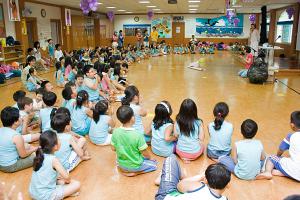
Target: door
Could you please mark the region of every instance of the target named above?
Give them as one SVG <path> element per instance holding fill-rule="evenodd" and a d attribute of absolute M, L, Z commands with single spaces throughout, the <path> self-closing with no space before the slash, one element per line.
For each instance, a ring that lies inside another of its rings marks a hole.
<path fill-rule="evenodd" d="M 51 26 L 51 39 L 52 39 L 54 44 L 62 44 L 61 39 L 61 24 L 60 20 L 56 19 L 52 19 L 50 20 Z"/>
<path fill-rule="evenodd" d="M 33 49 L 34 42 L 38 41 L 38 37 L 37 24 L 37 19 L 35 18 L 30 17 L 26 17 L 27 32 L 28 38 L 28 43 L 29 47 L 32 47 Z"/>
<path fill-rule="evenodd" d="M 185 22 L 173 22 L 172 25 L 172 35 L 173 45 L 178 44 L 184 44 L 185 38 Z"/>

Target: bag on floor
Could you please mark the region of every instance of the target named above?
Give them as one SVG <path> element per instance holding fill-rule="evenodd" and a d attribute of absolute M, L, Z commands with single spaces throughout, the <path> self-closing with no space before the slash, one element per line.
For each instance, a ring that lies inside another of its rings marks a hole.
<path fill-rule="evenodd" d="M 5 75 L 4 74 L 0 74 L 0 84 L 4 84 L 5 82 Z"/>
<path fill-rule="evenodd" d="M 248 71 L 248 73 L 247 75 L 249 79 L 249 82 L 255 84 L 261 84 L 265 82 L 268 78 L 268 67 L 266 63 L 261 59 L 256 59 L 251 66 Z"/>

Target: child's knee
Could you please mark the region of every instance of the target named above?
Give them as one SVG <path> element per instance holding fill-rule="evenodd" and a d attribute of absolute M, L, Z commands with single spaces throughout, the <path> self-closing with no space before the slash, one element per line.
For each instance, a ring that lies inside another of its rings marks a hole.
<path fill-rule="evenodd" d="M 81 183 L 79 181 L 75 180 L 71 180 L 71 184 L 75 187 L 73 188 L 76 188 L 76 190 L 79 190 L 81 186 Z"/>

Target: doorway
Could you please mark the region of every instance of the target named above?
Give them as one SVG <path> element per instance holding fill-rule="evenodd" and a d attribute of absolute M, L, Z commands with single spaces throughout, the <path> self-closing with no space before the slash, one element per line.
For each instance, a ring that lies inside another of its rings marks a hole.
<path fill-rule="evenodd" d="M 38 37 L 37 24 L 37 19 L 33 17 L 26 17 L 27 34 L 28 38 L 28 43 L 29 47 L 30 47 L 34 48 L 33 47 L 35 41 L 38 41 Z"/>
<path fill-rule="evenodd" d="M 172 25 L 173 29 L 172 27 L 172 35 L 173 45 L 178 44 L 184 44 L 185 38 L 185 23 L 183 22 L 173 22 Z"/>
<path fill-rule="evenodd" d="M 62 44 L 61 37 L 61 21 L 57 19 L 50 19 L 51 27 L 51 39 L 52 39 L 54 44 Z"/>

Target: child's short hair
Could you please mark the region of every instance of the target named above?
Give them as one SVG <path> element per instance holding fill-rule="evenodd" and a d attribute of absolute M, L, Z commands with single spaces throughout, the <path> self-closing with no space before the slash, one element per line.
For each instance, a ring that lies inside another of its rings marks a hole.
<path fill-rule="evenodd" d="M 29 53 L 33 51 L 33 48 L 28 48 L 27 51 L 27 53 Z"/>
<path fill-rule="evenodd" d="M 19 110 L 24 110 L 25 106 L 25 105 L 29 105 L 33 103 L 33 100 L 31 98 L 27 97 L 22 97 L 24 98 L 20 98 L 17 103 Z"/>
<path fill-rule="evenodd" d="M 300 129 L 300 111 L 294 111 L 291 115 L 291 123 L 293 123 L 297 129 Z"/>
<path fill-rule="evenodd" d="M 80 73 L 78 73 L 75 77 L 76 81 L 78 78 L 84 78 L 84 75 Z"/>
<path fill-rule="evenodd" d="M 68 115 L 71 119 L 71 114 L 68 108 L 62 107 L 61 107 L 57 109 L 55 113 L 56 114 L 62 113 Z"/>
<path fill-rule="evenodd" d="M 18 121 L 20 116 L 19 114 L 19 110 L 16 108 L 8 106 L 9 107 L 5 107 L 1 112 L 1 120 L 4 127 L 11 127 L 14 123 Z"/>
<path fill-rule="evenodd" d="M 47 84 L 51 82 L 47 80 L 43 81 L 41 84 L 41 88 L 45 89 L 46 85 Z"/>
<path fill-rule="evenodd" d="M 116 114 L 117 114 L 117 117 L 119 121 L 123 124 L 128 123 L 134 115 L 134 113 L 131 107 L 126 105 L 123 105 L 119 107 Z"/>
<path fill-rule="evenodd" d="M 289 196 L 283 199 L 286 200 L 300 200 L 300 195 L 292 195 L 290 196 Z"/>
<path fill-rule="evenodd" d="M 16 102 L 18 102 L 19 99 L 22 98 L 26 96 L 26 92 L 22 90 L 20 90 L 16 91 L 13 95 L 13 100 Z"/>
<path fill-rule="evenodd" d="M 66 126 L 70 124 L 71 120 L 70 116 L 65 113 L 56 113 L 52 119 L 51 120 L 51 126 L 53 130 L 57 131 L 57 133 L 63 133 L 66 127 Z"/>
<path fill-rule="evenodd" d="M 43 95 L 45 91 L 44 90 L 43 88 L 39 88 L 35 91 L 36 95 L 41 94 L 39 95 Z"/>
<path fill-rule="evenodd" d="M 55 49 L 58 49 L 61 45 L 60 44 L 56 44 L 55 47 Z"/>
<path fill-rule="evenodd" d="M 243 136 L 248 139 L 252 139 L 256 134 L 258 130 L 258 126 L 256 122 L 250 119 L 248 119 L 244 121 L 241 126 L 241 131 Z"/>
<path fill-rule="evenodd" d="M 122 66 L 123 67 L 128 69 L 128 64 L 127 63 L 123 63 Z"/>
<path fill-rule="evenodd" d="M 48 106 L 52 106 L 56 103 L 57 97 L 57 95 L 55 93 L 51 92 L 45 92 L 43 96 L 43 102 L 46 103 L 44 104 Z"/>
<path fill-rule="evenodd" d="M 65 100 L 70 100 L 72 97 L 72 92 L 73 94 L 72 89 L 71 87 L 65 87 L 62 91 L 62 95 Z"/>
<path fill-rule="evenodd" d="M 231 173 L 223 164 L 219 163 L 215 164 L 212 164 L 208 166 L 205 172 L 205 177 L 207 181 L 209 187 L 213 189 L 221 190 L 225 188 L 230 181 L 231 179 Z"/>
<path fill-rule="evenodd" d="M 250 46 L 246 46 L 245 49 L 246 53 L 251 53 L 251 47 Z"/>
<path fill-rule="evenodd" d="M 65 88 L 70 87 L 76 87 L 76 84 L 73 82 L 68 82 L 65 84 Z"/>

